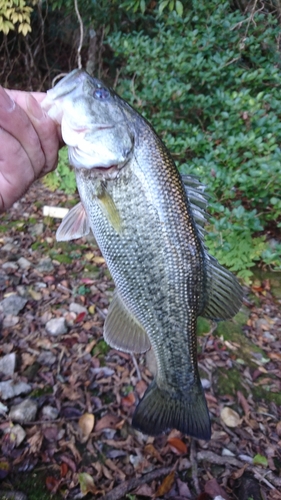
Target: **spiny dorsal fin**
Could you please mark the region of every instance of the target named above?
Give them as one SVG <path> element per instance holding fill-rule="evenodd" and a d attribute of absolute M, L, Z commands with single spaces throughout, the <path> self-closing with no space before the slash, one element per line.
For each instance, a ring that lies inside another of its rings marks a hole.
<path fill-rule="evenodd" d="M 143 353 L 150 349 L 150 341 L 144 329 L 135 317 L 130 312 L 116 290 L 110 304 L 104 327 L 104 339 L 113 348 L 127 352 Z"/>
<path fill-rule="evenodd" d="M 206 188 L 201 184 L 197 178 L 189 175 L 182 175 L 182 179 L 189 202 L 193 217 L 198 229 L 199 235 L 203 243 L 203 241 L 205 232 L 204 227 L 209 217 L 207 211 L 207 207 L 208 203 L 207 200 L 207 196 L 204 192 Z"/>
<path fill-rule="evenodd" d="M 71 209 L 63 219 L 56 233 L 56 241 L 67 241 L 79 238 L 85 236 L 90 232 L 89 222 L 84 208 L 81 202 L 80 202 Z"/>
<path fill-rule="evenodd" d="M 213 320 L 225 320 L 231 318 L 237 314 L 242 304 L 243 294 L 242 288 L 237 279 L 233 274 L 218 263 L 217 260 L 205 252 L 206 261 L 206 275 L 207 279 L 206 284 L 207 295 L 204 308 L 200 313 L 200 315 Z"/>

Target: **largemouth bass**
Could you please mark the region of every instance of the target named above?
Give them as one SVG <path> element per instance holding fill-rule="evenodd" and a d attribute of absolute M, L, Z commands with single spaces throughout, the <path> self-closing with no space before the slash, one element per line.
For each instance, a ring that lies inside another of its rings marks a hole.
<path fill-rule="evenodd" d="M 113 347 L 124 351 L 142 353 L 153 347 L 157 364 L 157 374 L 134 412 L 132 425 L 148 435 L 157 435 L 172 427 L 200 439 L 209 439 L 211 434 L 210 418 L 198 371 L 197 358 L 196 323 L 198 315 L 218 320 L 230 318 L 238 312 L 242 298 L 241 288 L 236 278 L 207 253 L 203 241 L 206 202 L 203 187 L 191 177 L 181 177 L 168 151 L 148 122 L 114 92 L 97 79 L 90 77 L 84 70 L 74 70 L 47 93 L 43 106 L 61 126 L 63 139 L 69 148 L 69 160 L 75 171 L 81 202 L 68 213 L 57 232 L 57 240 L 69 240 L 86 235 L 91 228 L 116 285 L 114 296 L 109 308 L 104 327 L 104 339 Z"/>

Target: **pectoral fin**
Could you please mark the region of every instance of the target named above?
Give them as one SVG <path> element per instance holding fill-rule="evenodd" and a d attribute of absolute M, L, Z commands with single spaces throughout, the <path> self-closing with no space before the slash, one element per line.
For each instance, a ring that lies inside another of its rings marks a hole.
<path fill-rule="evenodd" d="M 112 347 L 125 352 L 129 352 L 142 353 L 147 351 L 150 347 L 150 341 L 144 329 L 135 317 L 129 311 L 116 291 L 115 291 L 113 299 L 109 307 L 108 314 L 105 321 L 104 328 L 104 340 Z"/>
<path fill-rule="evenodd" d="M 106 189 L 103 185 L 101 191 L 97 196 L 97 201 L 102 211 L 111 225 L 115 230 L 119 234 L 121 230 L 121 220 L 120 215 L 116 206 L 112 198 Z"/>
<path fill-rule="evenodd" d="M 90 232 L 89 222 L 84 208 L 81 202 L 72 208 L 64 218 L 58 229 L 56 233 L 56 237 L 57 241 L 67 241 L 75 239 L 82 237 L 86 235 Z"/>

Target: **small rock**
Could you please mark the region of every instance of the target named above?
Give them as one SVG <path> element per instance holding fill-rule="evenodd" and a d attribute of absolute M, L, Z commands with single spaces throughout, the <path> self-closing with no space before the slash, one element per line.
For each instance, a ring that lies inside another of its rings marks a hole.
<path fill-rule="evenodd" d="M 49 334 L 56 336 L 64 334 L 67 332 L 67 328 L 65 318 L 53 318 L 46 323 L 46 329 Z"/>
<path fill-rule="evenodd" d="M 28 231 L 34 236 L 39 236 L 43 234 L 44 228 L 44 224 L 41 222 L 38 223 L 30 226 Z"/>
<path fill-rule="evenodd" d="M 49 366 L 53 365 L 56 361 L 56 357 L 52 352 L 48 351 L 44 352 L 41 352 L 37 359 L 37 362 L 42 365 L 46 365 Z"/>
<path fill-rule="evenodd" d="M 28 296 L 28 290 L 26 286 L 22 285 L 18 285 L 16 289 L 19 296 L 20 295 L 22 297 L 27 298 Z"/>
<path fill-rule="evenodd" d="M 7 314 L 9 315 L 5 317 L 3 321 L 3 328 L 11 328 L 13 326 L 17 325 L 19 321 L 20 320 L 18 316 L 12 316 L 11 314 Z"/>
<path fill-rule="evenodd" d="M 4 318 L 3 323 L 3 328 L 10 328 L 14 326 L 19 323 L 19 318 L 18 316 L 8 315 Z"/>
<path fill-rule="evenodd" d="M 277 338 L 268 331 L 265 331 L 263 334 L 263 338 L 267 339 L 266 340 L 274 342 L 276 339 Z"/>
<path fill-rule="evenodd" d="M 12 406 L 9 414 L 9 418 L 13 421 L 24 423 L 29 422 L 35 419 L 37 411 L 37 403 L 33 400 L 29 399 L 24 399 L 21 403 Z"/>
<path fill-rule="evenodd" d="M 13 243 L 9 242 L 10 243 L 7 243 L 1 247 L 1 251 L 9 252 L 15 248 L 15 245 Z"/>
<path fill-rule="evenodd" d="M 3 262 L 2 267 L 5 271 L 6 270 L 7 273 L 12 273 L 18 270 L 18 266 L 15 262 L 9 261 L 4 263 Z"/>
<path fill-rule="evenodd" d="M 58 417 L 59 412 L 58 412 L 57 408 L 47 405 L 48 406 L 44 406 L 42 410 L 42 418 L 45 420 L 56 420 Z"/>
<path fill-rule="evenodd" d="M 54 270 L 54 265 L 53 267 L 52 260 L 48 257 L 41 259 L 36 267 L 36 270 L 41 273 L 46 272 L 50 272 Z"/>
<path fill-rule="evenodd" d="M 6 406 L 0 401 L 0 415 L 3 415 L 8 412 L 8 407 Z"/>
<path fill-rule="evenodd" d="M 268 330 L 270 326 L 268 322 L 267 320 L 266 322 L 266 320 L 262 318 L 263 319 L 258 319 L 256 322 L 256 328 L 261 331 L 263 330 L 264 331 Z"/>
<path fill-rule="evenodd" d="M 74 322 L 77 316 L 77 314 L 73 312 L 69 312 L 64 315 L 64 316 L 67 326 L 73 326 L 74 324 Z"/>
<path fill-rule="evenodd" d="M 208 389 L 211 387 L 211 382 L 207 379 L 203 378 L 202 377 L 201 382 L 203 389 L 207 390 Z"/>
<path fill-rule="evenodd" d="M 0 290 L 5 290 L 7 286 L 8 275 L 4 273 L 4 272 L 0 270 Z"/>
<path fill-rule="evenodd" d="M 22 427 L 18 424 L 15 425 L 11 424 L 11 426 L 6 429 L 5 428 L 4 434 L 10 434 L 13 441 L 15 441 L 15 446 L 18 447 L 26 437 L 26 433 Z"/>
<path fill-rule="evenodd" d="M 235 457 L 235 454 L 233 452 L 226 448 L 223 448 L 222 452 L 222 456 L 228 456 Z"/>
<path fill-rule="evenodd" d="M 14 373 L 15 369 L 16 357 L 15 353 L 10 353 L 1 358 L 0 359 L 0 373 L 6 374 L 4 375 L 7 377 L 12 377 Z"/>
<path fill-rule="evenodd" d="M 0 302 L 0 308 L 5 316 L 10 315 L 17 316 L 17 315 L 25 306 L 28 300 L 15 294 L 12 294 Z"/>
<path fill-rule="evenodd" d="M 20 257 L 17 262 L 21 269 L 26 270 L 31 269 L 29 268 L 33 265 L 32 264 L 30 261 L 23 257 Z"/>
<path fill-rule="evenodd" d="M 21 381 L 17 382 L 13 382 L 12 380 L 10 380 L 6 381 L 0 382 L 0 397 L 4 400 L 6 400 L 22 394 L 25 394 L 31 391 L 31 389 L 32 389 L 30 385 L 26 383 Z"/>
<path fill-rule="evenodd" d="M 75 312 L 73 313 L 79 314 L 84 312 L 87 313 L 87 308 L 77 303 L 74 302 L 70 304 L 69 309 L 70 312 Z"/>

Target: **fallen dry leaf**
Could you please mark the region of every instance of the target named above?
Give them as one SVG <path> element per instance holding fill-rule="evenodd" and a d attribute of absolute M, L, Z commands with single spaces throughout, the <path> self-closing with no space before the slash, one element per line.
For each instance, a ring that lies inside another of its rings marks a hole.
<path fill-rule="evenodd" d="M 45 484 L 48 491 L 49 491 L 53 494 L 55 494 L 57 491 L 59 487 L 60 483 L 61 482 L 54 477 L 52 476 L 47 476 L 45 480 Z"/>
<path fill-rule="evenodd" d="M 216 496 L 221 496 L 223 499 L 228 500 L 228 498 L 229 498 L 224 489 L 220 486 L 215 478 L 213 478 L 206 482 L 204 490 L 205 490 L 205 492 L 213 498 L 218 497 Z"/>
<path fill-rule="evenodd" d="M 79 418 L 78 425 L 82 433 L 83 437 L 88 439 L 88 438 L 92 431 L 94 427 L 95 419 L 94 415 L 89 413 L 85 413 Z"/>
<path fill-rule="evenodd" d="M 92 258 L 92 261 L 97 264 L 101 264 L 105 263 L 105 259 L 103 257 L 99 256 L 94 256 L 96 257 Z"/>
<path fill-rule="evenodd" d="M 155 448 L 153 444 L 150 443 L 145 446 L 144 451 L 147 455 L 150 455 L 155 458 L 161 463 L 165 462 L 164 461 L 157 449 Z"/>
<path fill-rule="evenodd" d="M 234 480 L 239 479 L 244 473 L 246 469 L 249 465 L 248 463 L 245 463 L 243 467 L 235 471 L 231 474 L 231 478 Z"/>
<path fill-rule="evenodd" d="M 235 428 L 236 427 L 241 423 L 241 420 L 239 414 L 230 408 L 228 407 L 224 407 L 221 412 L 221 416 L 220 414 L 222 420 L 226 426 Z"/>
<path fill-rule="evenodd" d="M 171 471 L 164 479 L 161 484 L 158 488 L 155 494 L 155 498 L 163 496 L 168 493 L 171 489 L 174 483 L 175 477 L 175 471 Z"/>
<path fill-rule="evenodd" d="M 131 392 L 126 396 L 121 399 L 121 401 L 122 405 L 128 407 L 132 406 L 135 402 L 136 401 L 135 396 L 133 392 Z"/>
<path fill-rule="evenodd" d="M 115 429 L 120 419 L 119 418 L 117 415 L 106 414 L 99 420 L 97 422 L 94 429 L 95 432 L 99 432 L 107 428 Z"/>
<path fill-rule="evenodd" d="M 80 473 L 78 476 L 79 483 L 80 485 L 80 490 L 83 497 L 89 493 L 91 493 L 95 494 L 97 489 L 96 488 L 94 484 L 93 478 L 87 473 Z"/>
<path fill-rule="evenodd" d="M 187 453 L 187 447 L 185 443 L 180 439 L 176 437 L 172 438 L 169 438 L 167 442 L 168 442 L 169 445 L 173 452 L 179 455 L 182 455 Z"/>

